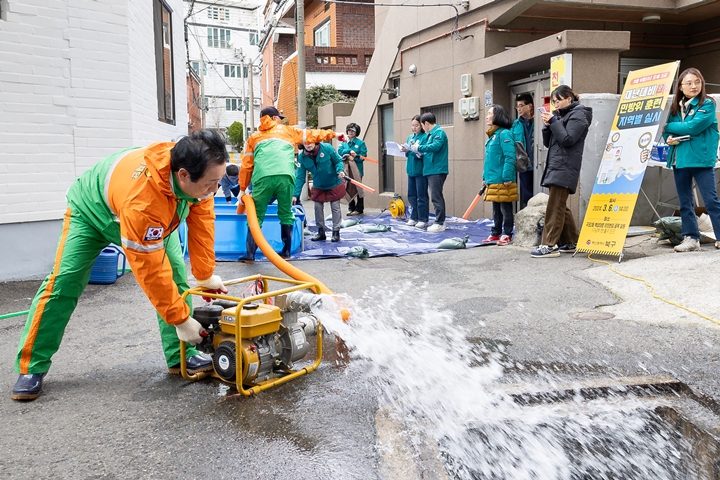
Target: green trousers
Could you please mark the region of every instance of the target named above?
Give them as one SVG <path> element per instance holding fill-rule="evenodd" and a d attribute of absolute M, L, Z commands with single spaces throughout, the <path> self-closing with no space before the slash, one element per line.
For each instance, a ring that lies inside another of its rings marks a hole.
<path fill-rule="evenodd" d="M 85 221 L 83 217 L 68 209 L 65 215 L 61 234 L 52 271 L 42 283 L 30 306 L 28 317 L 20 338 L 15 366 L 15 370 L 21 374 L 35 374 L 48 372 L 52 362 L 52 357 L 59 348 L 66 327 L 81 295 L 89 280 L 92 267 L 100 252 L 111 243 L 120 243 L 119 226 L 117 232 L 99 232 Z M 166 254 L 173 270 L 173 279 L 181 294 L 188 289 L 186 268 L 177 232 L 173 232 L 165 241 Z M 162 344 L 168 366 L 180 364 L 180 344 L 175 327 L 168 324 L 157 314 L 158 322 Z M 189 344 L 185 356 L 190 357 L 199 352 Z M 190 296 L 187 304 L 191 306 Z"/>
<path fill-rule="evenodd" d="M 268 204 L 273 197 L 277 198 L 278 210 L 278 216 L 281 225 L 294 225 L 294 215 L 292 211 L 292 200 L 295 184 L 295 178 L 288 175 L 275 175 L 268 176 L 252 182 L 252 196 L 254 201 L 259 224 L 262 227 Z"/>

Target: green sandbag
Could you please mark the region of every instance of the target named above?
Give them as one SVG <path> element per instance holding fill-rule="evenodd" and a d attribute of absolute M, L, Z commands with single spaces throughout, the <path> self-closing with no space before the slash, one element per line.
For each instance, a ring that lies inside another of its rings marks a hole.
<path fill-rule="evenodd" d="M 367 258 L 369 257 L 369 253 L 366 247 L 356 246 L 351 248 L 346 252 L 347 257 L 348 256 L 358 258 Z"/>
<path fill-rule="evenodd" d="M 303 235 L 309 235 L 311 236 L 315 234 L 307 228 L 306 227 L 303 231 Z"/>
<path fill-rule="evenodd" d="M 659 235 L 658 240 L 669 240 L 671 244 L 678 245 L 683 242 L 682 231 L 682 226 L 681 217 L 671 216 L 673 217 L 664 217 L 654 222 L 653 225 L 656 229 Z"/>
<path fill-rule="evenodd" d="M 361 222 L 355 219 L 344 219 L 346 220 L 342 220 L 340 224 L 340 228 L 345 228 L 350 227 L 356 225 Z"/>
<path fill-rule="evenodd" d="M 378 233 L 391 231 L 391 227 L 387 225 L 381 224 L 374 224 L 376 225 L 372 225 L 364 226 L 362 227 L 363 231 L 363 233 Z"/>
<path fill-rule="evenodd" d="M 456 237 L 445 239 L 439 243 L 438 248 L 443 249 L 462 249 L 466 248 L 466 244 L 469 240 L 469 236 L 466 236 L 463 238 Z"/>

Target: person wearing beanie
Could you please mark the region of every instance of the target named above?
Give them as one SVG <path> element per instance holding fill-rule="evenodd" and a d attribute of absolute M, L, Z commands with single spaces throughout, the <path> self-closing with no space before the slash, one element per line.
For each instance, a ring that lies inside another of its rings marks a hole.
<path fill-rule="evenodd" d="M 343 162 L 331 144 L 325 143 L 309 143 L 301 146 L 298 157 L 299 166 L 296 175 L 296 182 L 293 197 L 294 203 L 299 197 L 306 180 L 308 171 L 312 175 L 313 185 L 309 193 L 314 203 L 314 209 L 315 219 L 318 230 L 317 234 L 310 239 L 313 241 L 326 241 L 324 213 L 324 203 L 330 203 L 332 215 L 332 242 L 338 242 L 340 238 L 340 223 L 342 219 L 340 201 L 345 196 L 346 186 Z"/>

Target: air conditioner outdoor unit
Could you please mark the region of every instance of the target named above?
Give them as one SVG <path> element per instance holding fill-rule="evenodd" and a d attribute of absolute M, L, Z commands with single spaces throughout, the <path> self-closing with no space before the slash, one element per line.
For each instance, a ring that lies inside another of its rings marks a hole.
<path fill-rule="evenodd" d="M 469 118 L 474 119 L 479 119 L 479 97 L 471 97 L 466 100 L 468 100 L 468 114 Z"/>
<path fill-rule="evenodd" d="M 256 106 L 260 106 L 261 104 L 261 100 L 257 98 L 253 99 L 253 105 Z"/>

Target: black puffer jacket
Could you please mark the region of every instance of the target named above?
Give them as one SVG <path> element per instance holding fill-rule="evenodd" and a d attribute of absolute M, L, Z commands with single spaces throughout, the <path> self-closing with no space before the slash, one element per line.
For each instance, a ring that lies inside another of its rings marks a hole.
<path fill-rule="evenodd" d="M 541 183 L 544 188 L 553 185 L 568 188 L 570 194 L 575 193 L 578 183 L 585 140 L 592 120 L 592 109 L 573 101 L 569 106 L 555 111 L 556 120 L 551 123 L 549 127 L 545 126 L 542 131 L 544 146 L 548 148 L 546 164 Z"/>

